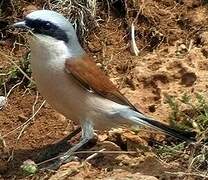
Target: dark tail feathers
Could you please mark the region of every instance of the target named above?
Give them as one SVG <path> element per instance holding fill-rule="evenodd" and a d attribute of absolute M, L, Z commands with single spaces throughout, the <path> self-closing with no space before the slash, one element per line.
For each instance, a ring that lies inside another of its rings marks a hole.
<path fill-rule="evenodd" d="M 140 116 L 140 119 L 142 119 L 146 125 L 147 125 L 153 128 L 154 129 L 161 131 L 164 133 L 177 138 L 184 141 L 189 142 L 193 142 L 197 141 L 191 136 L 191 133 L 185 132 L 180 131 L 172 128 L 169 126 L 165 124 L 152 119 L 147 118 L 143 117 L 141 118 Z"/>

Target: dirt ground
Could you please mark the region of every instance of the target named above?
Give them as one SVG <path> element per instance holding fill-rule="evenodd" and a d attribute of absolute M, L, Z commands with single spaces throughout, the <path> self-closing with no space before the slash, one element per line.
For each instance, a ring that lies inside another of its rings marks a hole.
<path fill-rule="evenodd" d="M 0 111 L 0 179 L 104 179 L 108 180 L 125 179 L 198 179 L 203 178 L 193 174 L 185 175 L 178 172 L 189 173 L 189 156 L 167 161 L 161 158 L 153 151 L 155 144 L 164 144 L 178 141 L 167 138 L 157 132 L 150 133 L 145 131 L 115 130 L 108 132 L 98 132 L 98 140 L 82 150 L 100 150 L 104 148 L 108 151 L 125 151 L 138 150 L 137 154 L 128 154 L 122 153 L 114 154 L 108 153 L 99 155 L 86 162 L 89 153 L 78 155 L 80 161 L 73 161 L 64 165 L 57 171 L 42 170 L 33 175 L 25 175 L 19 167 L 28 159 L 38 163 L 56 156 L 60 153 L 65 151 L 73 144 L 79 140 L 79 134 L 71 140 L 66 139 L 70 133 L 80 126 L 67 119 L 51 108 L 49 104 L 45 103 L 33 119 L 31 117 L 44 101 L 36 89 L 20 72 L 16 72 L 14 63 L 20 64 L 25 59 L 28 48 L 23 35 L 14 30 L 4 29 L 7 25 L 21 19 L 30 9 L 46 7 L 51 8 L 46 2 L 38 1 L 17 1 L 12 4 L 1 1 L 0 6 L 1 11 L 0 22 L 0 68 L 1 96 L 11 91 L 7 99 L 7 104 Z M 84 35 L 83 47 L 106 73 L 112 81 L 127 98 L 144 112 L 158 120 L 168 123 L 171 109 L 166 102 L 166 96 L 180 96 L 185 93 L 190 94 L 201 92 L 207 95 L 208 59 L 208 18 L 207 14 L 208 10 L 207 1 L 181 0 L 159 0 L 135 1 L 109 1 L 109 10 L 106 3 L 98 2 L 97 16 L 101 19 L 98 27 L 94 28 Z M 130 49 L 130 26 L 133 21 L 135 25 L 136 43 L 140 51 L 139 56 L 135 56 Z M 31 118 L 28 125 L 24 126 L 29 118 Z M 15 86 L 18 82 L 20 85 Z"/>

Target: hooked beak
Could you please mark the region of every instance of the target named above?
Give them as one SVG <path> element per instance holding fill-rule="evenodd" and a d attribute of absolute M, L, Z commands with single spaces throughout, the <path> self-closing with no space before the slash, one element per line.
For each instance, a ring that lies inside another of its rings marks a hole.
<path fill-rule="evenodd" d="M 25 21 L 21 21 L 21 22 L 14 23 L 12 26 L 16 28 L 21 28 L 25 29 L 26 28 L 30 28 L 26 25 Z"/>

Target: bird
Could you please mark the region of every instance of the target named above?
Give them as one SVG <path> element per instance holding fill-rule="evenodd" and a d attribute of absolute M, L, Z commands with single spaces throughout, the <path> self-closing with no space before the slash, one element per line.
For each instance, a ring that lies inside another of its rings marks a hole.
<path fill-rule="evenodd" d="M 192 142 L 191 138 L 178 131 L 166 124 L 158 121 L 144 114 L 129 101 L 125 96 L 121 94 L 117 88 L 109 79 L 102 70 L 98 67 L 94 61 L 85 51 L 80 44 L 75 30 L 72 24 L 64 16 L 57 12 L 50 10 L 37 10 L 30 13 L 21 21 L 14 23 L 12 27 L 27 29 L 31 32 L 31 37 L 29 43 L 31 51 L 31 66 L 33 77 L 40 94 L 44 96 L 47 102 L 56 110 L 72 121 L 80 123 L 82 130 L 80 141 L 61 156 L 57 162 L 59 166 L 71 157 L 72 153 L 90 141 L 94 136 L 94 130 L 107 130 L 118 127 L 129 127 L 133 125 L 138 125 L 148 127 L 187 142 Z"/>

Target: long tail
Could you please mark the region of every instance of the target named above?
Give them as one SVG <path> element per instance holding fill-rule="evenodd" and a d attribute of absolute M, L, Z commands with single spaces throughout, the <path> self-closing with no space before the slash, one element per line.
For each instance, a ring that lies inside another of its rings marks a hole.
<path fill-rule="evenodd" d="M 166 134 L 187 142 L 195 142 L 195 139 L 191 138 L 190 133 L 189 134 L 184 132 L 182 132 L 172 128 L 169 126 L 165 124 L 148 117 L 140 113 L 134 111 L 129 114 L 129 113 L 125 115 L 127 118 L 127 115 L 129 120 L 130 118 L 131 122 L 132 122 L 139 125 L 143 125 L 151 128 L 155 130 L 158 130 Z"/>

